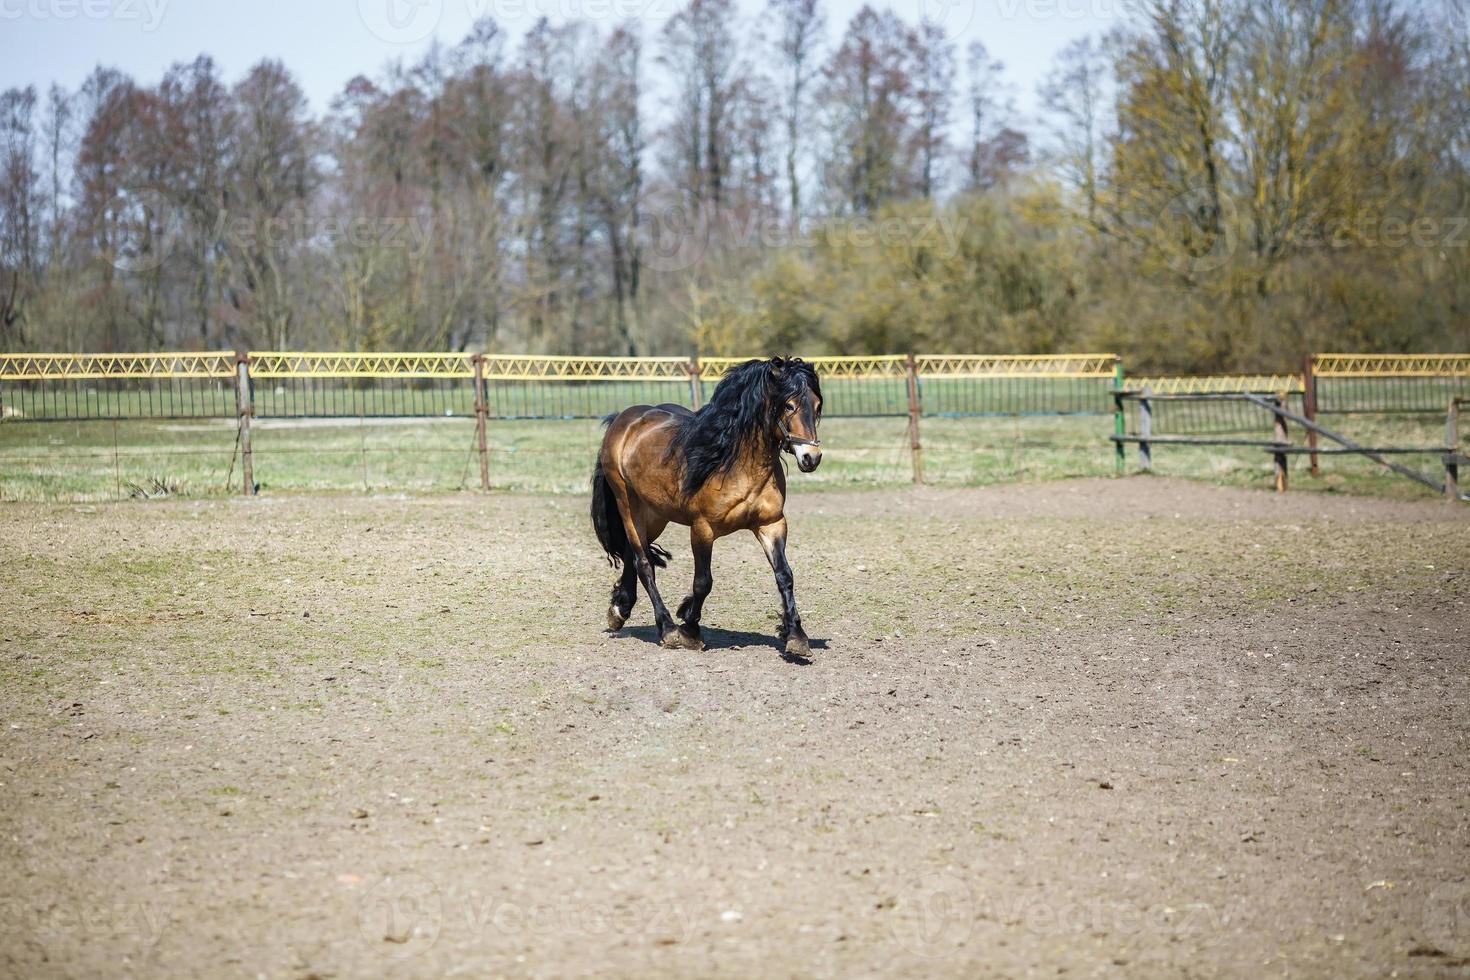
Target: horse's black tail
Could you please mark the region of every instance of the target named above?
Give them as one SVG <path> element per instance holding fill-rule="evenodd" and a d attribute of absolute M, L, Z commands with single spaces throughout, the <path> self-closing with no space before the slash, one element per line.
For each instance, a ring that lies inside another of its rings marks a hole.
<path fill-rule="evenodd" d="M 591 519 L 598 540 L 607 554 L 610 564 L 616 566 L 621 565 L 627 553 L 628 541 L 616 498 L 609 490 L 599 454 L 591 479 Z M 657 568 L 664 568 L 670 555 L 666 550 L 656 545 L 648 545 L 647 550 L 650 563 Z"/>

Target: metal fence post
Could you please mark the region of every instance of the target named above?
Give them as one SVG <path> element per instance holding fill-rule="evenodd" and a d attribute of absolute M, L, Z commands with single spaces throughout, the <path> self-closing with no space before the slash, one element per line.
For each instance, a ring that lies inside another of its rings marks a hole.
<path fill-rule="evenodd" d="M 488 409 L 484 371 L 484 355 L 476 353 L 472 358 L 474 377 L 474 388 L 476 423 L 476 434 L 481 490 L 488 492 L 490 488 L 488 465 L 487 424 Z"/>
<path fill-rule="evenodd" d="M 1145 472 L 1151 472 L 1152 466 L 1152 446 L 1150 438 L 1152 434 L 1152 387 L 1145 386 L 1141 393 L 1139 400 L 1139 439 L 1138 446 L 1140 467 Z"/>
<path fill-rule="evenodd" d="M 1460 460 L 1459 409 L 1462 399 L 1453 396 L 1448 403 L 1445 434 L 1446 451 L 1443 461 L 1445 476 L 1445 496 L 1448 501 L 1456 503 L 1459 499 L 1459 464 Z"/>
<path fill-rule="evenodd" d="M 1126 419 L 1122 392 L 1125 384 L 1124 366 L 1121 357 L 1117 357 L 1114 366 L 1114 434 L 1120 437 L 1126 434 Z M 1125 472 L 1126 454 L 1124 442 L 1119 438 L 1115 443 L 1115 471 L 1119 476 Z"/>
<path fill-rule="evenodd" d="M 1317 407 L 1315 365 L 1315 355 L 1309 353 L 1304 356 L 1303 365 L 1303 415 L 1315 424 L 1317 418 Z M 1315 478 L 1320 475 L 1318 454 L 1314 451 L 1309 455 L 1310 465 L 1310 475 Z M 1309 429 L 1307 434 L 1309 447 L 1315 451 L 1318 446 L 1318 436 L 1315 430 Z"/>
<path fill-rule="evenodd" d="M 923 485 L 924 479 L 919 424 L 921 409 L 916 362 L 915 357 L 911 352 L 907 357 L 908 424 L 911 447 L 913 482 L 917 485 Z"/>
<path fill-rule="evenodd" d="M 250 360 L 248 352 L 240 351 L 236 354 L 236 377 L 238 422 L 242 464 L 243 492 L 247 495 L 255 495 L 256 487 L 253 475 L 253 462 L 251 432 L 251 421 L 253 414 L 253 401 L 249 366 Z"/>
<path fill-rule="evenodd" d="M 1274 415 L 1274 440 L 1280 446 L 1285 446 L 1288 442 L 1288 432 L 1286 419 L 1280 410 L 1285 407 L 1289 394 L 1284 391 L 1278 393 L 1274 401 L 1277 410 Z M 1273 452 L 1273 464 L 1276 493 L 1286 493 L 1288 488 L 1288 456 L 1284 451 Z"/>
<path fill-rule="evenodd" d="M 693 410 L 698 411 L 701 407 L 702 396 L 700 375 L 701 371 L 699 360 L 697 356 L 691 355 L 688 367 L 690 382 L 691 406 Z"/>

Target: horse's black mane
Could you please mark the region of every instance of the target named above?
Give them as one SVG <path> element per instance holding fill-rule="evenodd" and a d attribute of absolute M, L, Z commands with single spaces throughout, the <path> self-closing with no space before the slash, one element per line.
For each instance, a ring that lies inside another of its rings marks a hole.
<path fill-rule="evenodd" d="M 708 403 L 696 413 L 676 419 L 678 429 L 670 444 L 670 453 L 683 459 L 683 491 L 688 496 L 698 491 L 713 474 L 728 472 L 747 445 L 753 444 L 760 453 L 774 457 L 779 450 L 774 438 L 776 419 L 788 400 L 800 396 L 806 387 L 820 400 L 820 384 L 814 367 L 799 358 L 772 358 L 768 360 L 751 360 L 734 367 L 720 381 Z"/>

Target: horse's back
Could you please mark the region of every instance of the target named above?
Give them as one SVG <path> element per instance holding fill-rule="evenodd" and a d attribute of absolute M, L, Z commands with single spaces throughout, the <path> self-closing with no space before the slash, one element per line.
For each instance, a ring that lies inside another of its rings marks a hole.
<path fill-rule="evenodd" d="M 632 497 L 638 498 L 661 512 L 668 512 L 668 519 L 677 520 L 679 475 L 676 462 L 670 457 L 669 446 L 677 427 L 674 422 L 694 414 L 684 406 L 667 403 L 659 405 L 634 405 L 617 414 L 608 425 L 601 451 L 601 460 L 605 469 L 616 474 L 616 482 Z"/>
<path fill-rule="evenodd" d="M 650 435 L 662 434 L 659 430 L 668 429 L 666 437 L 656 440 L 665 444 L 672 435 L 673 426 L 668 424 L 678 418 L 692 416 L 693 412 L 681 405 L 666 403 L 655 406 L 649 405 L 632 405 L 609 419 L 603 442 L 604 461 L 609 464 L 622 455 L 625 447 L 630 443 L 644 443 Z"/>
<path fill-rule="evenodd" d="M 615 432 L 622 432 L 642 422 L 660 424 L 677 417 L 687 417 L 693 414 L 688 408 L 677 404 L 666 403 L 655 406 L 643 404 L 633 405 L 613 415 L 606 416 L 604 420 L 609 436 Z"/>

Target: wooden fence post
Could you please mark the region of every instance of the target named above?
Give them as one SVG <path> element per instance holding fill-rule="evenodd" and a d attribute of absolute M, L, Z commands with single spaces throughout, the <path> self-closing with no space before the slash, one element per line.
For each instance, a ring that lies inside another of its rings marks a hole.
<path fill-rule="evenodd" d="M 1315 354 L 1305 354 L 1303 362 L 1303 415 L 1314 424 L 1317 419 L 1317 407 L 1315 365 Z M 1318 454 L 1314 451 L 1309 455 L 1310 465 L 1310 475 L 1315 478 L 1320 475 Z M 1318 436 L 1315 430 L 1309 429 L 1307 433 L 1309 446 L 1315 451 L 1318 446 Z"/>
<path fill-rule="evenodd" d="M 487 429 L 488 408 L 484 372 L 484 355 L 476 353 L 472 358 L 474 374 L 475 411 L 476 417 L 476 442 L 477 446 L 481 489 L 487 493 L 490 489 L 488 462 Z"/>
<path fill-rule="evenodd" d="M 921 409 L 916 362 L 915 356 L 910 352 L 907 358 L 908 425 L 911 447 L 913 482 L 917 485 L 923 485 L 924 479 L 919 424 Z"/>
<path fill-rule="evenodd" d="M 1139 400 L 1139 439 L 1138 446 L 1140 466 L 1144 472 L 1150 472 L 1152 468 L 1152 448 L 1150 438 L 1152 434 L 1152 389 L 1146 386 L 1142 391 Z"/>
<path fill-rule="evenodd" d="M 251 429 L 251 421 L 253 414 L 253 400 L 249 367 L 249 354 L 244 351 L 238 351 L 236 357 L 237 407 L 243 481 L 243 492 L 247 495 L 255 495 L 255 483 L 253 477 L 253 463 Z"/>
<path fill-rule="evenodd" d="M 1448 403 L 1445 434 L 1446 453 L 1443 459 L 1445 475 L 1445 498 L 1451 502 L 1458 502 L 1460 493 L 1459 486 L 1460 441 L 1459 428 L 1459 409 L 1462 399 L 1453 396 Z"/>
<path fill-rule="evenodd" d="M 1273 464 L 1276 493 L 1286 493 L 1288 488 L 1288 455 L 1284 452 L 1278 451 L 1273 453 Z M 1280 447 L 1288 443 L 1288 430 L 1285 416 L 1278 410 L 1274 416 L 1274 440 Z M 1287 405 L 1288 393 L 1284 391 L 1278 393 L 1273 402 L 1279 410 Z"/>
<path fill-rule="evenodd" d="M 700 375 L 701 371 L 698 356 L 691 355 L 688 368 L 690 382 L 691 406 L 694 411 L 698 411 L 701 407 L 701 382 Z"/>
<path fill-rule="evenodd" d="M 1122 392 L 1125 384 L 1124 366 L 1121 357 L 1116 357 L 1114 368 L 1114 400 L 1115 404 L 1114 421 L 1114 435 L 1121 437 L 1126 434 L 1126 416 Z M 1126 451 L 1124 442 L 1120 439 L 1115 440 L 1115 471 L 1119 476 L 1124 473 L 1126 466 Z"/>

